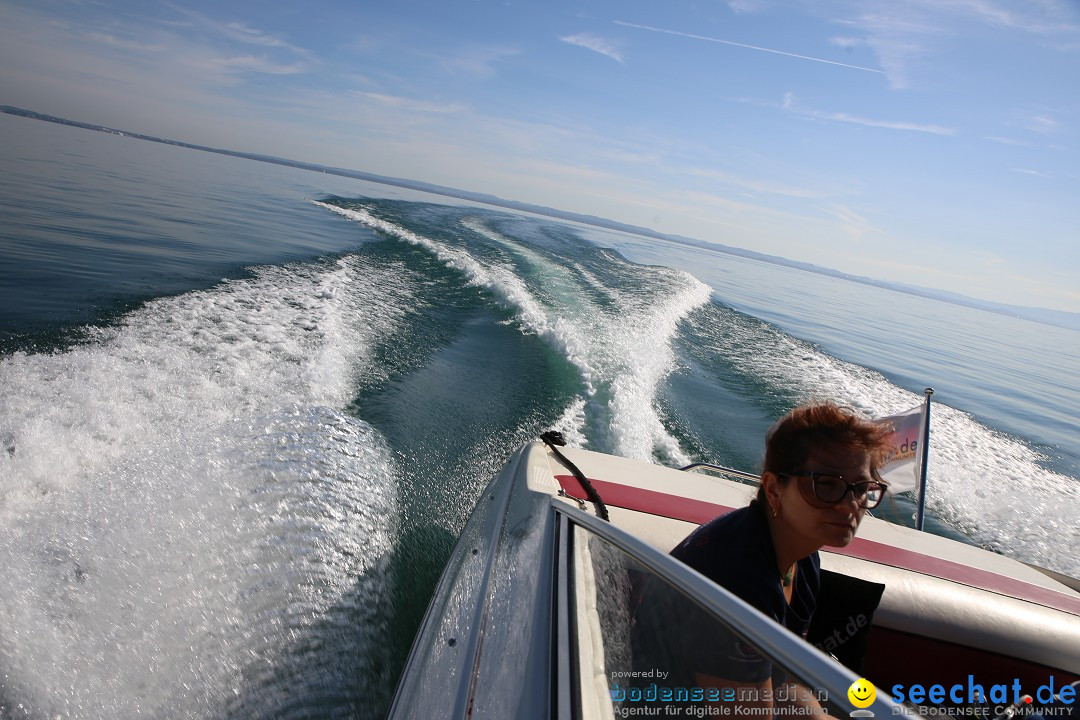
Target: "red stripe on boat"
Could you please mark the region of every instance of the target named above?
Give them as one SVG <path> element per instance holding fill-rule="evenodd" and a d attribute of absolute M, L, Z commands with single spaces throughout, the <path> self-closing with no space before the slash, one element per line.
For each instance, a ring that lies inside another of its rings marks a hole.
<path fill-rule="evenodd" d="M 847 555 L 960 583 L 1053 608 L 1080 615 L 1080 600 L 1051 589 L 999 574 L 936 557 L 861 538 L 855 538 L 847 548 L 830 548 L 827 552 Z M 590 478 L 591 483 L 607 505 L 698 524 L 702 524 L 733 509 L 728 506 Z M 577 479 L 569 475 L 557 475 L 556 479 L 568 495 L 584 500 L 588 498 Z"/>

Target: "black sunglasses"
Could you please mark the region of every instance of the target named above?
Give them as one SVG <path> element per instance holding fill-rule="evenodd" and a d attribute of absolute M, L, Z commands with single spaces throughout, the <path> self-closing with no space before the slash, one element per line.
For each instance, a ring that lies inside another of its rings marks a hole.
<path fill-rule="evenodd" d="M 777 474 L 782 477 L 806 478 L 810 480 L 814 496 L 821 502 L 832 505 L 840 503 L 850 492 L 860 507 L 867 509 L 872 509 L 878 506 L 884 497 L 887 485 L 883 483 L 867 481 L 852 483 L 845 481 L 842 476 L 835 474 L 812 472 L 796 473 Z"/>

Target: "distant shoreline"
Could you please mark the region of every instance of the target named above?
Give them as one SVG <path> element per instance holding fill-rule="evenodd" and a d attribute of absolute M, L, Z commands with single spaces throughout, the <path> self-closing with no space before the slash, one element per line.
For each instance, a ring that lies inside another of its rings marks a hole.
<path fill-rule="evenodd" d="M 841 272 L 828 268 L 744 249 L 656 231 L 594 216 L 563 211 L 551 208 L 423 182 L 251 153 L 228 150 L 157 137 L 68 119 L 10 106 L 0 106 L 0 112 L 17 116 L 185 148 L 335 175 L 430 193 L 554 218 L 715 251 L 882 288 L 1040 323 L 1080 332 L 1080 314 L 1043 308 L 1011 305 L 981 300 L 945 291 L 883 281 Z"/>

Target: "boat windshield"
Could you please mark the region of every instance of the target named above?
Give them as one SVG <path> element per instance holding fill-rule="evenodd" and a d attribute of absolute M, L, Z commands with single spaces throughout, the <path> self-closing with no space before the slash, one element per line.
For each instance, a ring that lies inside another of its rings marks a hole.
<path fill-rule="evenodd" d="M 854 678 L 788 632 L 678 562 L 654 550 L 648 559 L 639 549 L 625 546 L 603 526 L 589 527 L 571 520 L 561 534 L 563 616 L 570 668 L 566 674 L 582 718 L 598 718 L 641 716 L 695 717 L 763 715 L 848 716 L 852 708 L 845 693 Z M 725 604 L 729 611 L 727 620 L 715 611 Z M 702 603 L 701 589 L 713 597 Z"/>

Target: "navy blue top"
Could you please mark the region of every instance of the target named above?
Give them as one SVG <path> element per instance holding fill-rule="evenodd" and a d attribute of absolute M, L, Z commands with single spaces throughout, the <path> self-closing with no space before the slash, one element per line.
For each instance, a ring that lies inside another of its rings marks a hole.
<path fill-rule="evenodd" d="M 817 551 L 798 561 L 790 606 L 785 598 L 781 574 L 777 568 L 775 552 L 767 520 L 761 508 L 752 505 L 720 516 L 696 529 L 672 551 L 671 555 L 700 572 L 804 639 L 816 606 L 820 582 L 820 565 Z M 744 642 L 734 639 L 721 649 L 715 645 L 698 660 L 698 672 L 739 681 L 760 681 L 773 674 L 771 665 Z"/>

